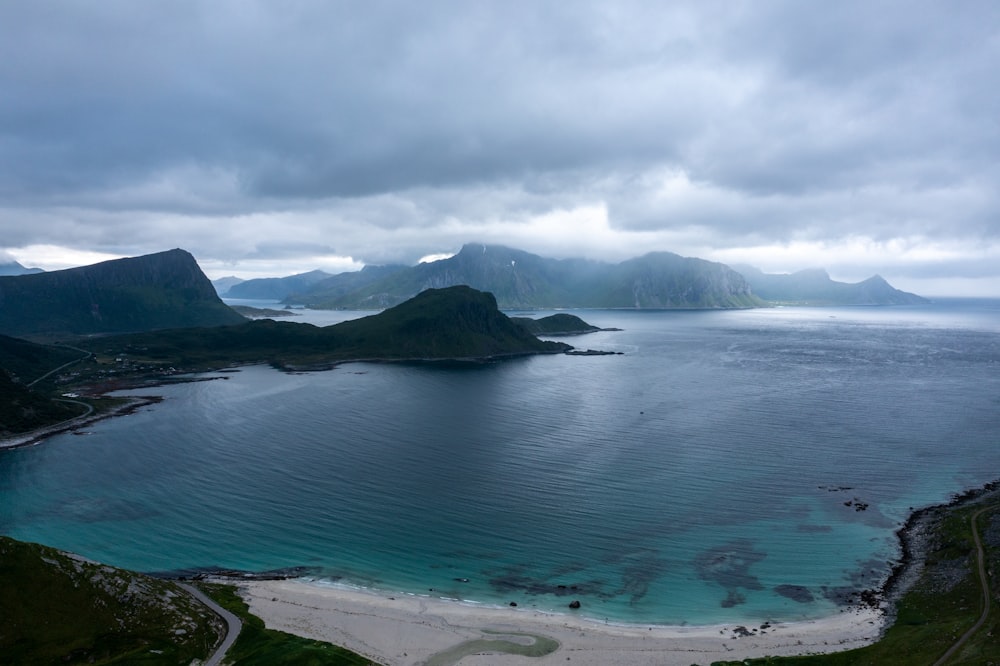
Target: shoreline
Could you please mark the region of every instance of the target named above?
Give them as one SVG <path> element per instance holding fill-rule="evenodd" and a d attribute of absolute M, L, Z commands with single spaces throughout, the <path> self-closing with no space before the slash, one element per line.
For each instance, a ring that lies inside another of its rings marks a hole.
<path fill-rule="evenodd" d="M 886 618 L 880 609 L 861 606 L 846 608 L 833 616 L 807 621 L 762 623 L 752 626 L 729 624 L 687 626 L 606 623 L 584 617 L 525 609 L 486 606 L 408 594 L 393 595 L 343 587 L 314 585 L 299 579 L 256 581 L 220 580 L 235 585 L 252 612 L 263 619 L 267 627 L 336 644 L 386 665 L 453 664 L 458 656 L 463 664 L 539 664 L 571 663 L 595 666 L 612 663 L 630 666 L 671 664 L 684 665 L 755 657 L 833 652 L 869 645 L 881 636 Z M 515 655 L 495 642 L 506 639 L 514 649 L 547 640 L 559 644 L 553 652 L 537 656 Z"/>
<path fill-rule="evenodd" d="M 162 402 L 162 396 L 136 396 L 129 398 L 127 403 L 103 412 L 95 412 L 28 432 L 16 435 L 0 440 L 0 450 L 10 450 L 37 445 L 54 436 L 75 431 L 103 420 L 128 415 L 144 407 Z"/>
<path fill-rule="evenodd" d="M 587 617 L 523 608 L 507 608 L 405 593 L 393 594 L 344 586 L 316 584 L 303 579 L 237 580 L 216 577 L 216 581 L 235 585 L 252 612 L 264 620 L 267 627 L 340 645 L 388 666 L 441 666 L 461 662 L 463 666 L 492 664 L 513 665 L 570 663 L 596 666 L 612 663 L 633 666 L 708 664 L 756 657 L 805 655 L 845 651 L 876 643 L 895 620 L 895 604 L 911 588 L 921 574 L 933 525 L 953 509 L 992 499 L 1000 495 L 1000 479 L 954 495 L 950 501 L 913 510 L 896 532 L 902 555 L 879 588 L 861 591 L 859 604 L 842 607 L 839 613 L 813 620 L 750 624 L 673 625 L 609 623 Z M 540 645 L 547 640 L 558 644 L 554 651 L 525 657 L 526 645 Z"/>

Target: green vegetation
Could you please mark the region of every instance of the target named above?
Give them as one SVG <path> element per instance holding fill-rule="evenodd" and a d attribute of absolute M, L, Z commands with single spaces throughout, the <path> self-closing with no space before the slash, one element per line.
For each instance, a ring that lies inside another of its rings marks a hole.
<path fill-rule="evenodd" d="M 926 561 L 917 581 L 895 604 L 895 621 L 879 642 L 868 647 L 826 655 L 795 657 L 772 657 L 735 662 L 719 662 L 731 665 L 845 666 L 934 664 L 979 618 L 982 612 L 982 592 L 977 572 L 976 551 L 970 525 L 970 517 L 985 506 L 987 510 L 977 519 L 977 528 L 982 538 L 992 599 L 998 599 L 998 583 L 995 572 L 1000 571 L 1000 497 L 986 495 L 983 500 L 965 503 L 955 507 L 939 507 L 927 511 Z M 993 606 L 985 623 L 948 662 L 948 666 L 1000 663 L 1000 612 Z"/>
<path fill-rule="evenodd" d="M 406 302 L 376 315 L 321 328 L 307 324 L 263 320 L 247 322 L 239 326 L 161 331 L 96 339 L 79 343 L 96 353 L 99 358 L 151 369 L 169 367 L 192 370 L 242 363 L 267 362 L 280 367 L 320 367 L 351 360 L 415 360 L 484 359 L 523 354 L 558 353 L 571 348 L 561 343 L 540 341 L 499 311 L 493 296 L 465 287 L 452 287 L 447 289 L 429 290 Z"/>
<path fill-rule="evenodd" d="M 28 386 L 55 368 L 73 364 L 87 356 L 82 351 L 67 348 L 35 344 L 27 341 L 0 335 L 0 438 L 26 432 L 80 416 L 85 411 L 82 406 L 55 399 L 50 395 L 54 382 L 47 380 L 33 388 Z"/>
<path fill-rule="evenodd" d="M 451 666 L 458 663 L 466 656 L 484 653 L 510 654 L 531 657 L 541 657 L 555 652 L 559 647 L 559 643 L 551 638 L 532 634 L 483 630 L 484 633 L 497 635 L 496 639 L 477 639 L 464 642 L 446 650 L 433 655 L 425 662 L 426 666 Z M 531 639 L 531 643 L 527 644 L 502 639 L 501 636 L 515 636 Z"/>
<path fill-rule="evenodd" d="M 560 313 L 537 319 L 522 317 L 511 317 L 513 321 L 520 325 L 533 335 L 546 335 L 553 336 L 582 334 L 602 330 L 589 324 L 577 316 L 565 313 Z"/>
<path fill-rule="evenodd" d="M 232 585 L 200 584 L 201 589 L 222 607 L 239 616 L 243 623 L 243 628 L 237 641 L 227 654 L 227 662 L 239 666 L 265 666 L 285 664 L 299 666 L 365 666 L 376 663 L 344 648 L 327 643 L 304 638 L 274 630 L 266 629 L 262 620 L 250 613 L 247 605 L 238 595 Z"/>
<path fill-rule="evenodd" d="M 0 333 L 20 337 L 46 338 L 185 327 L 226 325 L 239 323 L 243 319 L 220 300 L 207 277 L 203 274 L 192 256 L 183 250 L 172 250 L 141 257 L 110 261 L 79 268 L 27 275 L 0 277 Z"/>
<path fill-rule="evenodd" d="M 31 390 L 22 384 L 14 382 L 4 370 L 0 367 L 0 438 L 27 432 L 74 418 L 81 415 L 85 412 L 84 408 L 77 404 L 57 400 Z"/>
<path fill-rule="evenodd" d="M 214 614 L 173 583 L 95 563 L 45 546 L 20 542 L 0 536 L 0 662 L 8 664 L 92 663 L 101 664 L 188 664 L 197 659 L 204 659 L 221 639 L 222 623 Z"/>

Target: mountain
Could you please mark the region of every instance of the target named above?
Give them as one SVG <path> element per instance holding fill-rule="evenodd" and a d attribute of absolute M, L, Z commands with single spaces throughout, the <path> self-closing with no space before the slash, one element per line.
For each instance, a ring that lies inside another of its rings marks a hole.
<path fill-rule="evenodd" d="M 41 268 L 27 268 L 15 261 L 8 261 L 10 262 L 0 263 L 0 276 L 13 276 L 39 273 L 44 272 Z"/>
<path fill-rule="evenodd" d="M 392 274 L 407 268 L 401 265 L 385 265 L 379 266 L 371 265 L 363 267 L 360 271 L 346 272 L 331 276 L 311 285 L 308 289 L 299 290 L 284 297 L 284 302 L 296 304 L 307 302 L 332 302 L 350 293 L 361 289 Z"/>
<path fill-rule="evenodd" d="M 222 302 L 192 256 L 183 250 L 176 249 L 146 256 L 109 261 L 78 268 L 28 275 L 0 277 L 0 333 L 20 337 L 84 335 L 183 327 L 214 326 L 238 323 L 245 320 Z"/>
<path fill-rule="evenodd" d="M 314 284 L 332 276 L 328 273 L 320 270 L 315 270 L 310 272 L 279 278 L 259 278 L 247 280 L 231 286 L 225 295 L 230 298 L 270 300 L 281 300 L 293 293 L 306 290 Z"/>
<path fill-rule="evenodd" d="M 502 309 L 582 307 L 641 308 L 723 308 L 760 306 L 764 303 L 753 295 L 743 277 L 722 264 L 660 252 L 617 264 L 578 259 L 557 260 L 502 246 L 469 244 L 451 258 L 394 271 L 358 289 L 337 293 L 306 292 L 295 297 L 309 307 L 321 309 L 377 309 L 395 305 L 426 289 L 462 285 L 493 293 Z"/>
<path fill-rule="evenodd" d="M 245 281 L 243 279 L 233 276 L 226 276 L 212 281 L 212 284 L 219 296 L 226 296 L 229 289 L 238 284 L 239 284 Z"/>
<path fill-rule="evenodd" d="M 412 360 L 485 359 L 528 354 L 559 353 L 573 349 L 567 344 L 540 340 L 502 313 L 492 295 L 463 286 L 428 290 L 401 304 L 374 315 L 325 327 L 287 321 L 257 320 L 234 326 L 200 329 L 179 329 L 92 339 L 77 343 L 107 359 L 126 355 L 135 364 L 150 368 L 166 366 L 193 369 L 243 363 L 266 362 L 279 367 L 298 366 L 324 367 L 338 362 L 356 360 Z"/>
<path fill-rule="evenodd" d="M 738 269 L 751 285 L 754 292 L 762 298 L 775 303 L 801 305 L 906 305 L 928 303 L 927 299 L 914 294 L 895 289 L 878 274 L 859 283 L 845 283 L 832 280 L 824 269 L 809 269 L 790 274 L 767 274 L 754 267 L 738 265 Z"/>

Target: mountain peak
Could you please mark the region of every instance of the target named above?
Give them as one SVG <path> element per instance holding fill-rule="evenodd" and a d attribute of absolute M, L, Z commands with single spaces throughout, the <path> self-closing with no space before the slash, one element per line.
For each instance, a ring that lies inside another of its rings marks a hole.
<path fill-rule="evenodd" d="M 195 326 L 211 326 L 239 323 L 245 320 L 223 303 L 191 254 L 183 249 L 174 249 L 138 257 L 112 260 L 88 266 L 28 275 L 0 277 L 0 332 L 16 336 L 45 336 L 84 335 Z"/>

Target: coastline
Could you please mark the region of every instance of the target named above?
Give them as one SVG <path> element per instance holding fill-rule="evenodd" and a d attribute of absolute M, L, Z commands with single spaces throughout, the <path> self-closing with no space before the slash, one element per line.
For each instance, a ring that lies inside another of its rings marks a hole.
<path fill-rule="evenodd" d="M 93 412 L 89 414 L 0 440 L 0 450 L 13 449 L 37 445 L 54 436 L 68 432 L 74 431 L 102 420 L 128 415 L 144 407 L 161 402 L 163 398 L 159 396 L 134 396 L 125 403 L 112 409 L 102 412 Z"/>
<path fill-rule="evenodd" d="M 596 666 L 610 663 L 630 665 L 683 665 L 768 656 L 834 652 L 868 645 L 878 639 L 885 625 L 882 611 L 864 606 L 846 608 L 834 615 L 811 621 L 763 623 L 753 626 L 729 624 L 694 626 L 611 624 L 569 614 L 551 614 L 535 610 L 495 607 L 406 594 L 390 595 L 351 588 L 311 584 L 299 579 L 237 582 L 238 590 L 253 614 L 263 618 L 267 627 L 340 645 L 385 665 L 453 664 L 460 658 L 462 664 L 538 664 L 572 663 Z M 509 653 L 495 643 L 503 640 L 523 648 L 542 638 L 558 643 L 555 651 L 537 657 Z"/>
<path fill-rule="evenodd" d="M 388 666 L 442 666 L 460 661 L 464 666 L 493 664 L 512 665 L 571 663 L 596 666 L 612 663 L 633 666 L 709 664 L 716 661 L 736 661 L 755 657 L 804 655 L 837 652 L 863 647 L 878 641 L 893 622 L 895 603 L 914 585 L 921 574 L 934 525 L 951 510 L 1000 496 L 1000 480 L 958 494 L 946 503 L 915 509 L 897 532 L 902 556 L 879 588 L 861 592 L 859 604 L 841 609 L 839 613 L 815 620 L 744 625 L 726 624 L 695 626 L 612 624 L 566 613 L 558 614 L 529 609 L 505 608 L 409 594 L 389 594 L 342 586 L 315 584 L 302 579 L 268 580 L 216 580 L 236 585 L 241 596 L 269 628 L 340 645 Z M 553 652 L 524 656 L 526 646 L 540 645 L 547 640 L 558 644 Z"/>

